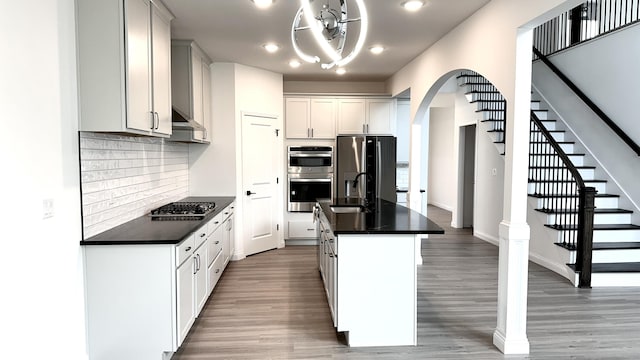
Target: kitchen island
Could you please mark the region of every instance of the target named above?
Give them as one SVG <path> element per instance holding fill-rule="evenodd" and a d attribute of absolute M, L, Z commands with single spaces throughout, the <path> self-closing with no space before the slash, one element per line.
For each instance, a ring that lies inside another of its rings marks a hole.
<path fill-rule="evenodd" d="M 315 216 L 318 221 L 320 237 L 318 252 L 318 262 L 334 325 L 339 332 L 345 332 L 349 346 L 392 346 L 417 345 L 417 283 L 416 266 L 421 264 L 420 245 L 423 234 L 443 234 L 444 230 L 423 215 L 405 207 L 385 200 L 378 200 L 366 208 L 358 199 L 340 198 L 319 201 L 315 210 Z"/>

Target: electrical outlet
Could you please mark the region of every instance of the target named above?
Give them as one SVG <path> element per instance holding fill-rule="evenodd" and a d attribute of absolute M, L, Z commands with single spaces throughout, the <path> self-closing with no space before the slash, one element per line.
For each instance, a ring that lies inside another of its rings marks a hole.
<path fill-rule="evenodd" d="M 53 199 L 44 199 L 43 202 L 43 219 L 45 219 L 50 218 L 54 216 L 54 203 Z"/>

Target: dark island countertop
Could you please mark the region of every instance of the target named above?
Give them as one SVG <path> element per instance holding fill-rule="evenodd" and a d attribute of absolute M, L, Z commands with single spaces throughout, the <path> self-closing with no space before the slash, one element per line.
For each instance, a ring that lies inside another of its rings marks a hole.
<path fill-rule="evenodd" d="M 80 241 L 80 245 L 128 245 L 151 244 L 178 244 L 186 237 L 197 230 L 218 214 L 235 200 L 235 197 L 188 197 L 178 201 L 204 201 L 208 202 L 212 201 L 216 203 L 215 209 L 209 214 L 201 220 L 153 220 L 149 215 L 144 215 L 113 228 Z"/>
<path fill-rule="evenodd" d="M 337 235 L 342 234 L 444 234 L 444 230 L 432 221 L 420 213 L 398 204 L 386 200 L 378 199 L 373 209 L 366 212 L 356 213 L 334 213 L 329 206 L 356 206 L 361 204 L 359 199 L 336 198 L 318 201 L 331 226 L 332 231 Z"/>

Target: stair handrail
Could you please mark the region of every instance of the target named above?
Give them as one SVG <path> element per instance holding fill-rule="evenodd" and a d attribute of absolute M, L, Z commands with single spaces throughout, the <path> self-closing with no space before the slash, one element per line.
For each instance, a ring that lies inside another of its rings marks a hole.
<path fill-rule="evenodd" d="M 603 122 L 608 125 L 611 130 L 619 137 L 640 157 L 640 147 L 610 118 L 585 94 L 544 55 L 535 47 L 533 47 L 534 54 L 558 76 L 596 115 L 598 115 Z"/>
<path fill-rule="evenodd" d="M 595 195 L 597 192 L 594 187 L 586 186 L 584 180 L 578 170 L 568 156 L 539 119 L 534 110 L 531 110 L 531 121 L 534 122 L 548 143 L 554 150 L 562 162 L 564 166 L 568 169 L 577 185 L 579 194 L 578 199 L 578 214 L 576 252 L 576 270 L 580 272 L 578 286 L 582 288 L 591 288 L 592 259 L 593 233 Z"/>

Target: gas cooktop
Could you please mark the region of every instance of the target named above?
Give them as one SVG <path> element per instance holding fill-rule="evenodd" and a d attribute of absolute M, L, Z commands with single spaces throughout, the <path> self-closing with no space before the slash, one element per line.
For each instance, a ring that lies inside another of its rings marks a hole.
<path fill-rule="evenodd" d="M 173 202 L 155 209 L 151 211 L 149 215 L 154 219 L 159 220 L 200 220 L 215 209 L 215 202 Z"/>

